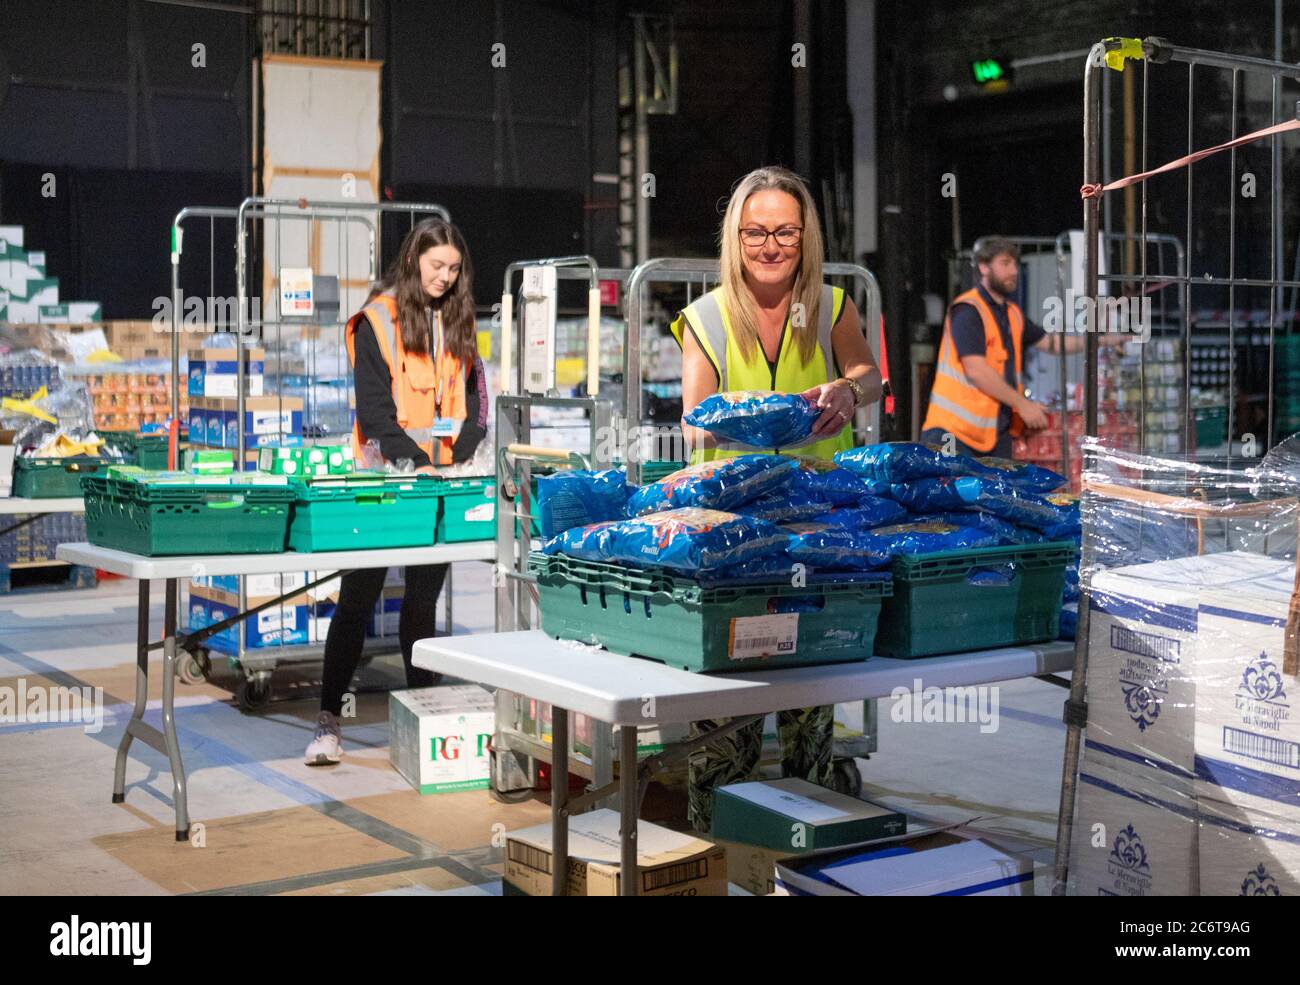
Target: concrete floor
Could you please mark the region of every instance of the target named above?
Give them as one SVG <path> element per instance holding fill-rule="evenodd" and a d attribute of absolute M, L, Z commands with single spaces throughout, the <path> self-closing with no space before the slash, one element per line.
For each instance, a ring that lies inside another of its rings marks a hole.
<path fill-rule="evenodd" d="M 380 658 L 363 670 L 357 717 L 344 727 L 344 762 L 331 769 L 310 769 L 300 761 L 318 710 L 318 691 L 308 669 L 276 674 L 276 700 L 261 714 L 244 714 L 221 686 L 179 684 L 176 717 L 188 779 L 190 818 L 204 825 L 205 847 L 174 843 L 170 777 L 165 758 L 138 741 L 132 747 L 125 804 L 110 804 L 114 753 L 134 698 L 136 583 L 112 579 L 91 590 L 47 591 L 0 596 L 0 688 L 47 684 L 104 687 L 104 728 L 90 735 L 81 724 L 0 724 L 0 894 L 273 894 L 296 895 L 435 894 L 499 895 L 502 850 L 491 845 L 494 824 L 520 829 L 550 818 L 544 798 L 503 806 L 481 791 L 420 797 L 388 764 L 387 687 L 401 685 L 400 658 Z M 1000 685 L 998 730 L 984 734 L 977 724 L 911 724 L 891 720 L 888 703 L 881 703 L 878 753 L 859 762 L 866 797 L 926 818 L 958 820 L 981 816 L 980 827 L 1037 860 L 1037 892 L 1045 893 L 1054 836 L 1065 730 L 1059 719 L 1063 690 L 1031 679 Z M 457 633 L 491 630 L 490 572 L 485 564 L 457 565 L 455 607 Z M 670 792 L 647 800 L 647 817 L 671 822 L 682 815 L 681 800 Z M 159 725 L 160 673 L 155 659 L 148 719 Z M 161 628 L 161 605 L 154 605 L 153 626 Z"/>

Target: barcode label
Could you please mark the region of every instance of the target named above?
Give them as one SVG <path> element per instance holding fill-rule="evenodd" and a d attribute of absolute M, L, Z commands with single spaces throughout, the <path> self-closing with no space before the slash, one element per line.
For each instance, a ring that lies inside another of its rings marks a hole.
<path fill-rule="evenodd" d="M 1223 737 L 1223 745 L 1224 751 L 1271 764 L 1293 768 L 1300 768 L 1300 744 L 1267 736 L 1260 735 L 1225 725 Z"/>
<path fill-rule="evenodd" d="M 767 656 L 792 654 L 796 652 L 798 633 L 798 613 L 732 618 L 731 623 L 728 655 L 731 660 L 749 659 Z"/>
<path fill-rule="evenodd" d="M 1167 661 L 1178 661 L 1180 652 L 1180 641 L 1148 633 L 1141 633 L 1125 627 L 1112 625 L 1111 630 L 1111 645 L 1113 649 Z"/>
<path fill-rule="evenodd" d="M 643 891 L 650 891 L 706 877 L 708 873 L 707 860 L 701 859 L 677 864 L 643 873 Z"/>
<path fill-rule="evenodd" d="M 510 841 L 508 845 L 508 856 L 509 860 L 545 874 L 551 874 L 551 853 L 520 842 Z"/>

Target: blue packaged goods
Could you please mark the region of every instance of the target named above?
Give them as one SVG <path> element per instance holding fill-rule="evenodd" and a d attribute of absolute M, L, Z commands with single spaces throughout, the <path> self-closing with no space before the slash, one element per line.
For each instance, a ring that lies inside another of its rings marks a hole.
<path fill-rule="evenodd" d="M 794 563 L 788 555 L 783 552 L 758 557 L 740 564 L 728 566 L 702 575 L 701 580 L 706 580 L 712 584 L 742 582 L 767 583 L 790 582 L 794 573 Z"/>
<path fill-rule="evenodd" d="M 874 553 L 883 553 L 889 556 L 921 554 L 998 546 L 998 535 L 973 527 L 968 527 L 931 520 L 927 520 L 876 528 L 863 535 L 869 549 Z"/>
<path fill-rule="evenodd" d="M 537 504 L 540 532 L 542 538 L 550 538 L 568 529 L 624 518 L 630 491 L 626 482 L 626 474 L 621 470 L 610 469 L 601 471 L 572 470 L 539 477 L 537 485 Z"/>
<path fill-rule="evenodd" d="M 1077 561 L 1066 565 L 1065 572 L 1065 584 L 1063 594 L 1063 601 L 1077 603 L 1080 594 L 1079 583 L 1080 575 Z"/>
<path fill-rule="evenodd" d="M 683 418 L 683 423 L 708 431 L 718 437 L 758 448 L 773 448 L 794 447 L 807 441 L 821 412 L 813 403 L 798 394 L 757 391 L 734 391 L 712 394 L 702 401 Z"/>
<path fill-rule="evenodd" d="M 1038 493 L 1047 493 L 1060 488 L 1065 484 L 1065 479 L 1053 470 L 1031 463 L 990 456 L 980 456 L 973 460 L 991 471 L 998 477 L 1019 488 Z"/>
<path fill-rule="evenodd" d="M 840 525 L 862 530 L 902 522 L 908 519 L 908 514 L 905 508 L 893 500 L 872 496 L 861 497 L 856 506 L 846 507 L 839 507 L 824 513 L 816 518 L 820 522 Z"/>
<path fill-rule="evenodd" d="M 561 554 L 586 560 L 621 563 L 639 567 L 662 567 L 684 572 L 709 571 L 740 564 L 761 556 L 778 554 L 785 546 L 786 536 L 779 527 L 764 520 L 720 511 L 690 507 L 658 512 L 644 517 L 603 523 L 568 530 L 546 542 L 542 550 L 547 554 Z"/>
<path fill-rule="evenodd" d="M 891 488 L 891 496 L 914 513 L 930 514 L 954 510 L 979 510 L 990 513 L 1014 524 L 1042 530 L 1059 524 L 1068 518 L 1059 508 L 1037 494 L 1017 488 L 1000 479 L 966 476 L 947 476 L 894 484 Z"/>
<path fill-rule="evenodd" d="M 990 473 L 971 458 L 960 455 L 946 455 L 936 446 L 907 442 L 890 442 L 869 446 L 857 447 L 836 453 L 834 459 L 836 463 L 869 480 L 891 484 L 926 478 Z"/>
<path fill-rule="evenodd" d="M 844 525 L 814 521 L 787 525 L 783 528 L 789 533 L 789 541 L 786 551 L 792 561 L 814 569 L 856 570 L 863 571 L 881 568 L 890 562 L 890 554 L 869 540 L 865 532 Z"/>
<path fill-rule="evenodd" d="M 888 495 L 889 483 L 868 480 L 829 461 L 801 457 L 797 471 L 793 472 L 791 486 L 802 488 L 815 497 L 824 500 L 832 506 L 846 506 L 855 504 L 862 497 L 872 495 Z"/>
<path fill-rule="evenodd" d="M 1050 540 L 1073 540 L 1077 543 L 1081 538 L 1081 514 L 1077 494 L 1068 492 L 1045 494 L 1043 499 L 1058 512 L 1058 521 L 1043 528 L 1044 535 Z"/>
<path fill-rule="evenodd" d="M 793 488 L 769 493 L 734 509 L 741 515 L 756 517 L 778 524 L 808 520 L 825 513 L 831 508 L 829 504 L 814 497 L 801 489 Z"/>
<path fill-rule="evenodd" d="M 1017 526 L 991 514 L 978 511 L 948 511 L 929 515 L 918 515 L 914 518 L 919 521 L 933 520 L 960 526 L 974 527 L 998 536 L 1001 546 L 1042 543 L 1050 539 L 1043 532 Z"/>
<path fill-rule="evenodd" d="M 701 463 L 687 467 L 633 492 L 628 503 L 627 516 L 635 517 L 662 510 L 689 507 L 727 511 L 755 499 L 785 483 L 797 463 L 795 459 L 782 456 L 753 454 Z"/>

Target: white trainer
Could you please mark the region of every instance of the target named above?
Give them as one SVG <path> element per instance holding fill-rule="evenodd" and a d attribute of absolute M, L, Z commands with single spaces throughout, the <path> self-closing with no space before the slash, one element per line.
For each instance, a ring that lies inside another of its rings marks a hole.
<path fill-rule="evenodd" d="M 305 763 L 310 766 L 334 765 L 340 762 L 340 751 L 341 731 L 338 719 L 333 713 L 321 710 L 314 736 L 305 753 Z"/>

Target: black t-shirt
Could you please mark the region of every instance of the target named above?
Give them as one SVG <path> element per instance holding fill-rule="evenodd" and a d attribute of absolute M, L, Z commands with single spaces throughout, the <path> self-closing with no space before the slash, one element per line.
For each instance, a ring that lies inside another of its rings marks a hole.
<path fill-rule="evenodd" d="M 985 331 L 979 312 L 972 304 L 961 302 L 951 306 L 950 328 L 954 346 L 959 357 L 986 355 Z M 1003 346 L 1009 356 L 1004 367 L 1004 377 L 1008 385 L 1019 390 L 1007 303 L 998 304 L 981 284 L 977 290 L 994 315 L 999 328 Z M 1022 338 L 1022 353 L 1045 337 L 1046 331 L 1039 325 L 1025 317 Z M 999 409 L 999 434 L 1010 429 L 1012 410 L 1003 403 Z"/>

